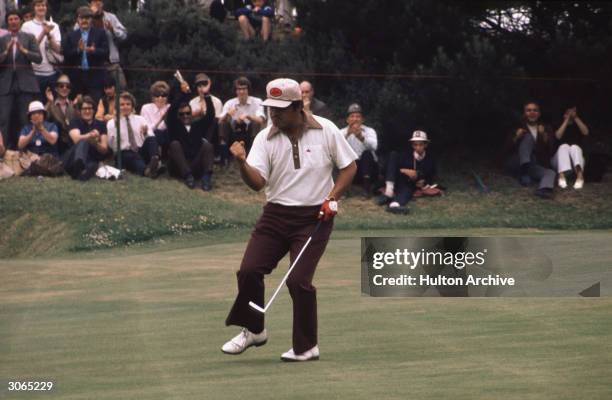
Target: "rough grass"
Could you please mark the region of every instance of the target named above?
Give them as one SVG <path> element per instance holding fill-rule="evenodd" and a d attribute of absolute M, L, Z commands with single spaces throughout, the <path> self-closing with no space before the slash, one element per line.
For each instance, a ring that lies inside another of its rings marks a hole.
<path fill-rule="evenodd" d="M 83 183 L 65 178 L 15 178 L 0 182 L 0 223 L 3 227 L 0 237 L 0 257 L 36 256 L 139 245 L 143 243 L 169 240 L 195 234 L 222 235 L 235 229 L 252 227 L 264 202 L 263 194 L 250 191 L 241 181 L 236 170 L 216 170 L 215 190 L 210 193 L 188 189 L 180 182 L 164 177 L 155 181 L 130 175 L 125 180 L 114 182 L 95 180 Z M 513 179 L 492 173 L 481 175 L 493 192 L 484 195 L 478 191 L 470 174 L 464 171 L 451 171 L 447 169 L 440 174 L 445 178 L 440 182 L 449 188 L 446 195 L 438 198 L 418 199 L 410 203 L 411 214 L 406 216 L 392 215 L 356 194 L 341 201 L 341 214 L 335 228 L 372 230 L 383 229 L 432 229 L 515 228 L 571 230 L 612 228 L 612 210 L 609 200 L 612 196 L 612 186 L 608 180 L 597 184 L 587 184 L 583 191 L 557 190 L 554 201 L 544 201 L 533 196 L 534 188 L 520 188 Z"/>

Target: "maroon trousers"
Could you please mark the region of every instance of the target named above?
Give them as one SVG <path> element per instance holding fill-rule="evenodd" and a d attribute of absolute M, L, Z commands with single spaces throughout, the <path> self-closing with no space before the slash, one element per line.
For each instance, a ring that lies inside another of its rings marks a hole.
<path fill-rule="evenodd" d="M 237 273 L 238 293 L 234 304 L 226 320 L 226 325 L 235 325 L 245 327 L 251 332 L 260 333 L 264 328 L 264 315 L 252 309 L 248 304 L 250 300 L 261 306 L 265 306 L 264 291 L 264 275 L 271 272 L 288 251 L 292 263 L 312 233 L 317 223 L 317 217 L 320 206 L 285 206 L 268 202 L 264 207 L 263 213 L 256 225 L 244 254 L 240 269 Z M 312 284 L 315 269 L 327 245 L 333 226 L 333 219 L 323 223 L 312 239 L 308 247 L 304 252 L 286 282 L 293 302 L 293 349 L 296 354 L 301 354 L 318 344 L 317 335 L 317 318 L 316 289 Z"/>

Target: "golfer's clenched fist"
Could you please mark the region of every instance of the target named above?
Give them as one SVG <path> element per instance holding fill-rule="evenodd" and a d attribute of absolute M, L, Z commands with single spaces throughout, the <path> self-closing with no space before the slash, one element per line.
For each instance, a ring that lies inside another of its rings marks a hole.
<path fill-rule="evenodd" d="M 246 152 L 243 141 L 239 142 L 236 141 L 231 145 L 230 150 L 231 154 L 240 162 L 244 162 L 246 159 Z"/>

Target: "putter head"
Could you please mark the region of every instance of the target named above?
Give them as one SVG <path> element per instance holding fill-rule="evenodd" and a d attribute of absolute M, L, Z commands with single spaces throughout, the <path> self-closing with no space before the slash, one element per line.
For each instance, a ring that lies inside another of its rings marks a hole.
<path fill-rule="evenodd" d="M 253 302 L 251 301 L 250 300 L 249 305 L 250 307 L 261 313 L 265 313 L 265 309 L 263 308 L 262 308 Z"/>

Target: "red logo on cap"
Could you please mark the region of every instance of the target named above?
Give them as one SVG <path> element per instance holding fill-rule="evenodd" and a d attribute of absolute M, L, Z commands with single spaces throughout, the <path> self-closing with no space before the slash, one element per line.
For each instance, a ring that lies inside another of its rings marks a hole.
<path fill-rule="evenodd" d="M 276 87 L 270 89 L 270 96 L 273 97 L 278 97 L 282 96 L 283 93 L 282 90 Z"/>

